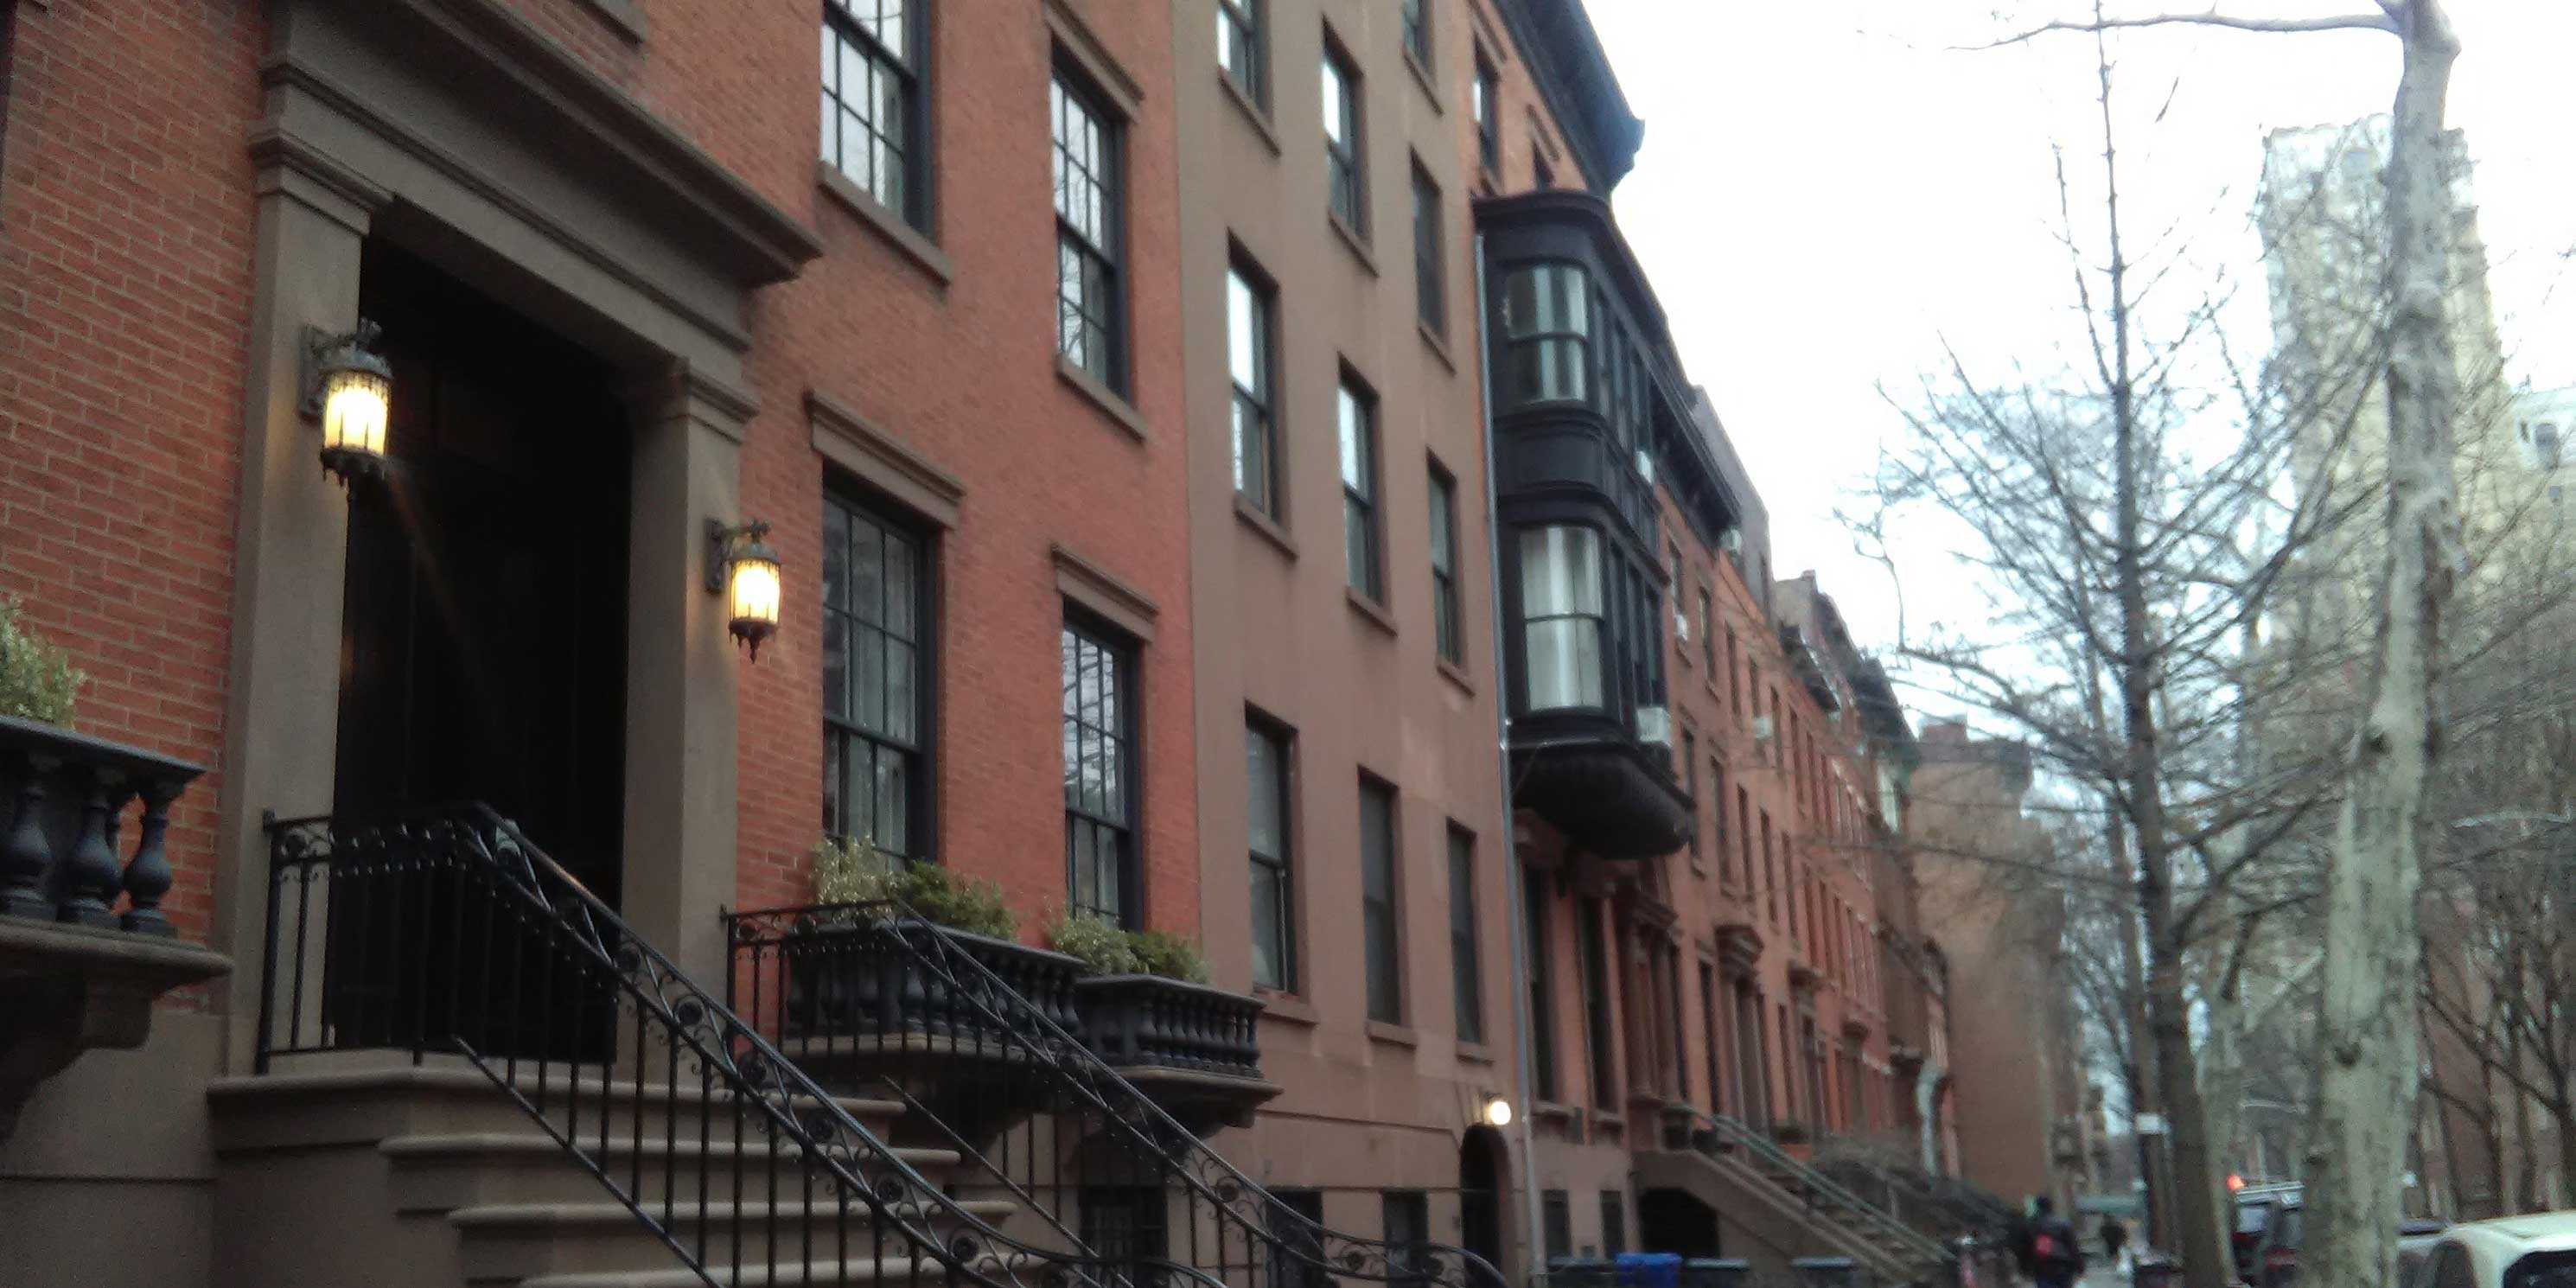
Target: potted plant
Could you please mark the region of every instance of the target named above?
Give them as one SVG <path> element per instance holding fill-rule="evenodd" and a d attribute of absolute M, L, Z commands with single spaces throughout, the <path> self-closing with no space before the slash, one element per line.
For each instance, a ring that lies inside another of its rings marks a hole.
<path fill-rule="evenodd" d="M 16 596 L 0 596 L 0 715 L 63 727 L 71 725 L 77 693 L 87 677 L 71 665 L 67 653 L 22 628 L 19 620 L 22 604 Z"/>
<path fill-rule="evenodd" d="M 1161 930 L 1129 931 L 1087 914 L 1060 917 L 1048 930 L 1048 943 L 1089 966 L 1091 973 L 1075 983 L 1084 1043 L 1105 1061 L 1123 1068 L 1167 1068 L 1253 1078 L 1259 1075 L 1254 1027 L 1261 1008 L 1256 999 L 1213 988 L 1201 948 L 1188 937 Z"/>

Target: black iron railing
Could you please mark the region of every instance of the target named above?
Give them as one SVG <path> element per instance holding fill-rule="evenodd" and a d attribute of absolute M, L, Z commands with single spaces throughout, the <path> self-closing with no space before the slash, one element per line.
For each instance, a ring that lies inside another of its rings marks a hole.
<path fill-rule="evenodd" d="M 1112 1261 L 1141 1254 L 1191 1266 L 1236 1288 L 1303 1288 L 1335 1278 L 1436 1288 L 1499 1288 L 1504 1280 L 1485 1259 L 1455 1246 L 1397 1243 L 1334 1231 L 1288 1205 L 1228 1163 L 1160 1103 L 1089 1046 L 1059 1009 L 1022 995 L 990 961 L 989 942 L 938 927 L 892 902 L 742 912 L 726 916 L 739 1007 L 777 1041 L 815 1052 L 848 1052 L 855 1066 L 909 1087 L 947 1128 L 972 1142 L 994 1185 L 1032 1197 L 1043 1210 L 1074 1213 L 1070 1223 L 1085 1244 Z M 864 1011 L 841 1014 L 813 1005 L 829 962 L 879 962 L 892 956 L 919 982 L 896 985 L 921 1001 L 901 1034 L 885 1033 Z M 1192 1040 L 1190 1059 L 1240 1066 L 1242 1037 Z M 837 933 L 873 940 L 869 947 L 818 948 Z"/>
<path fill-rule="evenodd" d="M 1148 1258 L 1036 1247 L 1007 1235 L 931 1181 L 717 998 L 688 978 L 510 823 L 482 806 L 461 806 L 374 825 L 323 818 L 273 822 L 258 1068 L 299 1052 L 385 1050 L 462 1055 L 708 1285 L 756 1283 L 780 1266 L 869 1269 L 878 1285 L 914 1285 L 927 1278 L 994 1288 L 1136 1288 L 1204 1277 Z"/>
<path fill-rule="evenodd" d="M 1731 1153 L 1758 1172 L 1795 1191 L 1828 1218 L 1897 1257 L 1930 1267 L 1948 1263 L 1954 1254 L 1939 1241 L 1918 1232 L 1893 1215 L 1863 1199 L 1821 1171 L 1789 1155 L 1764 1134 L 1732 1118 L 1705 1113 L 1689 1105 L 1675 1105 L 1666 1110 L 1665 1148 L 1686 1149 L 1716 1158 Z"/>

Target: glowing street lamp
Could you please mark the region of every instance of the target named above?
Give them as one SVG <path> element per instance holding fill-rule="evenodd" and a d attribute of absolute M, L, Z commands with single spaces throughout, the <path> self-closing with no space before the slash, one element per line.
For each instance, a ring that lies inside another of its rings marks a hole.
<path fill-rule="evenodd" d="M 770 524 L 757 520 L 738 526 L 727 526 L 711 519 L 708 523 L 709 545 L 708 590 L 726 596 L 729 633 L 747 645 L 754 662 L 761 644 L 776 632 L 780 620 L 782 592 L 779 556 L 765 543 Z"/>
<path fill-rule="evenodd" d="M 353 332 L 332 336 L 311 329 L 307 332 L 303 394 L 303 414 L 319 420 L 323 438 L 320 456 L 324 468 L 345 484 L 357 477 L 381 477 L 387 455 L 386 441 L 389 419 L 391 379 L 390 365 L 374 349 L 381 328 L 362 318 Z"/>

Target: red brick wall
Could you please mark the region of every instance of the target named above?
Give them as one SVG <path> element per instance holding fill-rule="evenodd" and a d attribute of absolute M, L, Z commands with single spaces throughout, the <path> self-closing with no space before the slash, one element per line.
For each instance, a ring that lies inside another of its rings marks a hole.
<path fill-rule="evenodd" d="M 1126 149 L 1127 247 L 1134 403 L 1153 432 L 1143 445 L 1058 380 L 1053 367 L 1054 269 L 1046 107 L 1051 35 L 1034 1 L 936 26 L 932 93 L 940 241 L 957 274 L 943 289 L 816 186 L 816 8 L 709 0 L 645 0 L 647 39 L 632 44 L 584 0 L 507 0 L 508 4 L 823 237 L 826 255 L 755 302 L 750 373 L 762 407 L 743 449 L 743 510 L 772 521 L 787 573 L 785 630 L 740 679 L 740 899 L 750 905 L 803 899 L 802 856 L 820 832 L 819 519 L 823 473 L 801 406 L 809 387 L 837 397 L 965 482 L 964 519 L 941 549 L 938 818 L 946 861 L 1005 882 L 1033 932 L 1039 906 L 1063 902 L 1056 592 L 1049 547 L 1060 541 L 1142 590 L 1161 610 L 1141 671 L 1148 915 L 1156 924 L 1193 925 L 1197 903 L 1176 307 L 1168 12 L 1153 0 L 1069 0 L 1146 95 Z M 253 175 L 246 149 L 265 34 L 257 0 L 76 0 L 20 10 L 0 182 L 0 590 L 24 595 L 31 619 L 91 672 L 78 727 L 213 764 L 220 750 L 252 255 Z M 207 935 L 218 768 L 177 810 L 170 842 L 180 880 L 167 905 L 187 937 Z"/>
<path fill-rule="evenodd" d="M 265 35 L 256 0 L 19 4 L 0 158 L 0 591 L 22 597 L 28 623 L 72 653 L 89 678 L 74 721 L 81 731 L 214 765 L 220 749 L 251 269 L 252 173 L 245 142 L 258 99 L 254 66 Z M 184 937 L 204 940 L 212 913 L 211 859 L 220 768 L 179 802 L 168 839 L 178 879 L 164 906 Z"/>

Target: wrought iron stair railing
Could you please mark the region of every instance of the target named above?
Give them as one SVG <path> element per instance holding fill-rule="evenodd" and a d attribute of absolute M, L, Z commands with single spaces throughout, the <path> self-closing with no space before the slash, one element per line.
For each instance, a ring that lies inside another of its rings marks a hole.
<path fill-rule="evenodd" d="M 268 823 L 272 859 L 257 1066 L 265 1074 L 278 1058 L 329 1051 L 388 1050 L 463 1056 L 710 1288 L 776 1278 L 784 1265 L 795 1282 L 866 1278 L 888 1288 L 938 1281 L 990 1288 L 1147 1288 L 1177 1280 L 1222 1288 L 1189 1268 L 1032 1245 L 1006 1234 L 931 1181 L 715 996 L 690 979 L 511 823 L 482 805 L 464 805 L 373 824 L 318 817 Z"/>
<path fill-rule="evenodd" d="M 1912 1228 L 1896 1216 L 1868 1202 L 1821 1171 L 1789 1155 L 1763 1133 L 1735 1119 L 1707 1113 L 1691 1106 L 1677 1105 L 1667 1112 L 1667 1148 L 1685 1148 L 1715 1158 L 1731 1150 L 1756 1172 L 1797 1191 L 1832 1220 L 1905 1259 L 1926 1265 L 1945 1265 L 1955 1256 L 1952 1249 Z"/>
<path fill-rule="evenodd" d="M 1321 1288 L 1336 1279 L 1388 1283 L 1407 1288 L 1500 1288 L 1505 1280 L 1489 1262 L 1469 1250 L 1428 1241 L 1389 1241 L 1334 1230 L 1282 1200 L 1235 1167 L 1074 1034 L 1073 1017 L 1020 993 L 990 961 L 989 942 L 942 929 L 895 901 L 736 912 L 726 916 L 737 1002 L 779 1042 L 821 1051 L 867 1051 L 866 1062 L 936 1059 L 938 1074 L 925 1080 L 990 1109 L 986 1132 L 1007 1143 L 991 1151 L 1013 1183 L 1034 1194 L 1061 1193 L 1091 1212 L 1084 1195 L 1136 1187 L 1179 1197 L 1175 1223 L 1161 1231 L 1172 1260 L 1197 1267 L 1238 1288 Z M 891 988 L 902 990 L 902 1029 L 859 1034 L 837 1021 L 831 998 L 875 999 Z M 870 980 L 835 987 L 830 962 L 862 963 Z M 1118 1257 L 1117 1240 L 1135 1231 L 1086 1231 L 1105 1256 Z M 936 1116 L 953 1124 L 974 1111 L 949 1101 Z M 1069 1169 L 1066 1139 L 1084 1143 Z"/>

